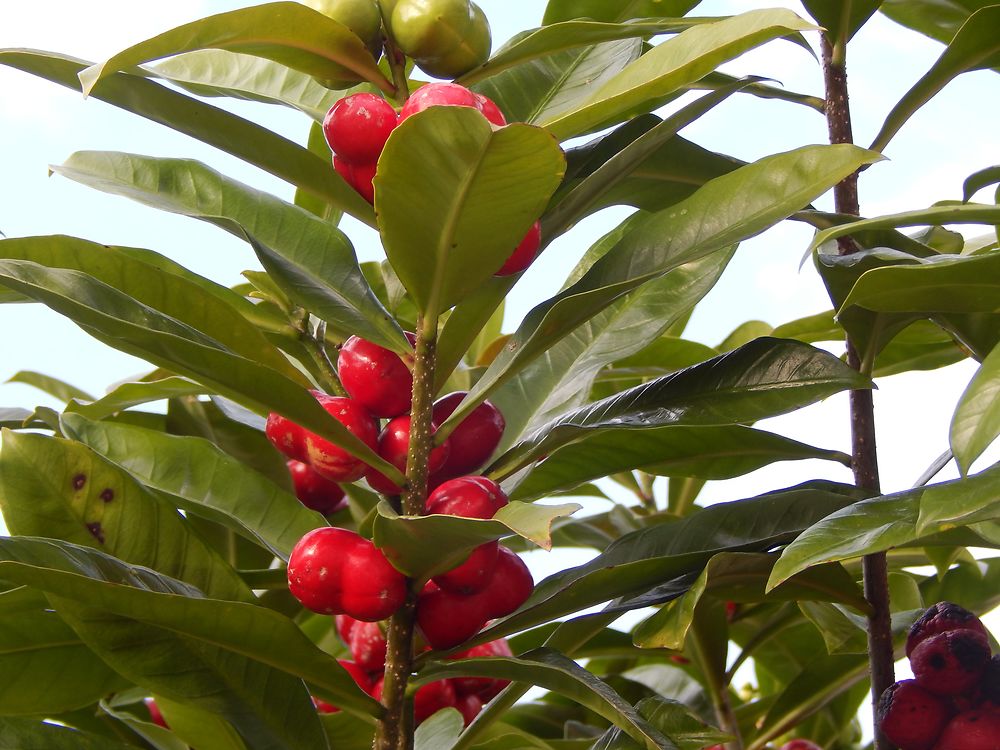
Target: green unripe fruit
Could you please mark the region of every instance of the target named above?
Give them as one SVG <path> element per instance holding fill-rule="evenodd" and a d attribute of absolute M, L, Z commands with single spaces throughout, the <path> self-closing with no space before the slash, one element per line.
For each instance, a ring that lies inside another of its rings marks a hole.
<path fill-rule="evenodd" d="M 485 63 L 489 57 L 491 50 L 491 30 L 485 14 L 477 4 L 471 3 L 473 14 L 473 21 L 466 33 L 457 46 L 447 53 L 439 57 L 417 59 L 417 64 L 427 74 L 437 78 L 454 79 Z"/>
<path fill-rule="evenodd" d="M 390 24 L 391 34 L 402 52 L 415 60 L 440 58 L 457 48 L 468 33 L 474 22 L 473 11 L 469 0 L 398 0 L 393 11 Z"/>
<path fill-rule="evenodd" d="M 320 12 L 345 26 L 361 39 L 377 60 L 381 47 L 381 13 L 376 0 L 301 0 L 304 4 Z"/>

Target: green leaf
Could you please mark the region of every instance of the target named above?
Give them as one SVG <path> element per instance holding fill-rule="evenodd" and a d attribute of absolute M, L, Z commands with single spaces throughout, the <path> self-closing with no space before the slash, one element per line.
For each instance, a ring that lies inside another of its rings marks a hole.
<path fill-rule="evenodd" d="M 10 383 L 20 383 L 32 386 L 64 402 L 68 402 L 74 398 L 92 401 L 93 397 L 72 385 L 56 378 L 36 372 L 23 370 L 18 372 L 5 382 Z"/>
<path fill-rule="evenodd" d="M 305 148 L 250 121 L 177 92 L 139 76 L 118 73 L 105 78 L 93 97 L 166 126 L 218 148 L 318 196 L 371 226 L 375 224 L 373 209 L 331 168 L 328 160 L 320 158 Z M 80 90 L 78 74 L 90 64 L 78 59 L 45 52 L 9 49 L 0 51 L 0 63 L 41 77 L 76 91 Z"/>
<path fill-rule="evenodd" d="M 302 505 L 296 498 L 207 441 L 199 438 L 175 436 L 128 425 L 94 421 L 67 412 L 60 421 L 67 436 L 79 441 L 122 468 L 150 488 L 166 494 L 184 510 L 221 523 L 251 537 L 285 560 L 298 540 L 306 533 L 325 524 L 323 517 Z"/>
<path fill-rule="evenodd" d="M 603 23 L 591 20 L 564 21 L 522 31 L 491 56 L 487 63 L 456 79 L 458 83 L 469 86 L 511 68 L 570 49 L 595 45 L 605 42 L 639 37 L 644 38 L 666 33 L 675 33 L 715 19 L 691 18 L 658 18 L 625 23 Z"/>
<path fill-rule="evenodd" d="M 254 672 L 254 678 L 264 676 L 294 687 L 296 680 L 286 681 L 288 674 L 307 681 L 321 695 L 346 710 L 363 715 L 377 715 L 378 703 L 364 693 L 334 657 L 317 648 L 292 620 L 270 609 L 254 604 L 206 598 L 197 588 L 141 566 L 130 565 L 99 551 L 49 539 L 26 537 L 0 538 L 0 572 L 11 579 L 31 579 L 51 596 L 89 606 L 89 615 L 96 624 L 103 617 L 110 623 L 106 639 L 101 637 L 99 653 L 106 658 L 108 644 L 120 642 L 124 651 L 118 664 L 141 671 L 165 658 L 149 645 L 160 642 L 166 651 L 189 655 L 221 665 L 220 677 L 238 681 L 240 664 Z M 158 634 L 155 640 L 127 643 L 128 632 Z M 190 700 L 194 695 L 153 688 L 160 695 L 174 694 L 176 700 Z M 163 676 L 178 680 L 176 687 L 188 680 L 181 670 Z M 83 639 L 92 645 L 99 631 L 89 628 Z M 284 699 L 275 701 L 274 711 L 281 711 L 288 707 Z M 138 684 L 148 684 L 158 676 L 149 672 Z M 195 686 L 204 676 L 192 674 L 188 685 Z M 307 700 L 311 715 L 316 713 Z M 72 617 L 79 621 L 79 610 Z M 79 622 L 72 623 L 79 633 Z"/>
<path fill-rule="evenodd" d="M 993 5 L 973 12 L 955 34 L 942 54 L 918 82 L 912 86 L 890 112 L 871 146 L 872 150 L 882 151 L 909 118 L 956 77 L 968 71 L 994 67 L 1000 64 L 1000 38 L 995 32 L 1000 23 L 1000 7 Z"/>
<path fill-rule="evenodd" d="M 135 745 L 122 743 L 102 735 L 87 732 L 35 719 L 0 717 L 0 746 L 14 750 L 37 748 L 47 750 L 135 750 Z"/>
<path fill-rule="evenodd" d="M 176 397 L 202 395 L 206 393 L 206 387 L 187 378 L 173 376 L 152 380 L 143 380 L 123 383 L 115 387 L 102 398 L 85 403 L 74 402 L 68 405 L 66 412 L 79 413 L 91 419 L 101 419 L 138 405 Z"/>
<path fill-rule="evenodd" d="M 526 682 L 554 691 L 599 714 L 649 750 L 676 750 L 676 745 L 649 724 L 609 686 L 565 656 L 552 649 L 540 648 L 528 652 L 517 658 L 503 657 L 467 659 L 433 666 L 421 672 L 413 684 L 424 684 L 453 676 L 472 675 Z"/>
<path fill-rule="evenodd" d="M 591 18 L 598 21 L 617 22 L 633 19 L 652 17 L 682 17 L 697 5 L 700 0 L 627 0 L 609 3 L 605 0 L 549 0 L 546 6 L 543 24 L 552 24 L 579 18 Z"/>
<path fill-rule="evenodd" d="M 680 750 L 700 750 L 713 744 L 724 744 L 731 736 L 702 721 L 682 702 L 667 699 L 659 695 L 653 695 L 641 701 L 635 706 L 640 715 L 659 731 L 670 738 Z M 640 747 L 617 728 L 612 728 L 594 744 L 592 750 L 636 750 Z"/>
<path fill-rule="evenodd" d="M 317 82 L 313 77 L 267 59 L 218 49 L 207 49 L 181 54 L 159 62 L 146 70 L 157 77 L 165 79 L 200 97 L 227 97 L 287 106 L 302 112 L 320 123 L 330 108 L 344 95 L 344 91 L 333 91 Z"/>
<path fill-rule="evenodd" d="M 591 93 L 585 100 L 576 104 L 571 110 L 539 120 L 537 124 L 547 128 L 560 140 L 596 130 L 628 117 L 713 71 L 721 64 L 767 41 L 814 27 L 788 10 L 753 11 L 712 23 L 700 24 L 662 42 Z"/>
<path fill-rule="evenodd" d="M 305 189 L 299 188 L 295 191 L 294 204 L 303 208 L 323 220 L 334 225 L 338 225 L 343 217 L 343 211 L 327 200 L 318 197 Z M 312 122 L 309 128 L 307 144 L 310 151 L 320 157 L 325 159 L 330 152 L 325 136 L 321 122 Z M 260 291 L 274 299 L 280 299 L 282 294 L 280 289 L 267 275 L 261 284 L 266 288 Z M 270 285 L 270 291 L 265 290 Z"/>
<path fill-rule="evenodd" d="M 590 562 L 550 576 L 537 585 L 531 597 L 519 611 L 478 635 L 473 642 L 485 642 L 506 634 L 619 597 L 640 595 L 668 580 L 684 575 L 697 574 L 714 555 L 724 551 L 762 551 L 791 540 L 825 516 L 856 501 L 862 493 L 850 486 L 819 482 L 733 502 L 715 504 L 677 522 L 655 525 L 623 536 L 609 544 L 604 552 Z"/>
<path fill-rule="evenodd" d="M 963 200 L 968 203 L 974 195 L 983 188 L 996 183 L 1000 182 L 1000 166 L 994 166 L 976 172 L 969 176 L 963 183 Z"/>
<path fill-rule="evenodd" d="M 206 17 L 170 30 L 119 52 L 103 63 L 91 66 L 79 74 L 85 96 L 107 75 L 162 58 L 202 49 L 222 49 L 250 54 L 270 60 L 321 79 L 335 79 L 354 76 L 358 80 L 371 81 L 387 92 L 393 92 L 393 86 L 380 71 L 362 41 L 345 26 L 322 13 L 295 2 L 274 2 Z"/>
<path fill-rule="evenodd" d="M 944 44 L 948 44 L 974 11 L 996 4 L 991 0 L 883 0 L 880 6 L 880 11 L 898 24 L 914 30 Z"/>
<path fill-rule="evenodd" d="M 259 363 L 305 386 L 308 382 L 242 313 L 241 308 L 235 307 L 214 294 L 205 294 L 203 285 L 173 273 L 164 273 L 157 261 L 162 257 L 148 250 L 145 258 L 134 252 L 63 236 L 44 236 L 4 240 L 0 241 L 0 258 L 40 265 L 64 278 L 56 269 L 79 272 L 73 276 L 97 281 L 173 322 L 172 327 L 179 332 L 183 328 L 203 336 L 191 336 L 194 340 L 202 339 Z M 15 268 L 28 268 L 25 263 L 13 263 Z"/>
<path fill-rule="evenodd" d="M 127 711 L 113 709 L 107 701 L 101 700 L 99 706 L 102 712 L 116 721 L 120 722 L 137 735 L 158 750 L 189 750 L 187 743 L 183 741 L 170 729 L 165 728 L 145 719 L 141 719 Z"/>
<path fill-rule="evenodd" d="M 12 429 L 21 429 L 27 422 L 33 418 L 33 413 L 26 409 L 11 407 L 2 407 L 0 410 L 0 427 Z"/>
<path fill-rule="evenodd" d="M 996 347 L 984 361 L 962 395 L 952 419 L 950 434 L 950 445 L 964 475 L 968 472 L 972 464 L 1000 434 L 1000 347 Z"/>
<path fill-rule="evenodd" d="M 934 369 L 958 362 L 969 356 L 967 351 L 960 347 L 953 336 L 939 326 L 927 320 L 919 320 L 910 324 L 902 331 L 894 336 L 877 355 L 872 375 L 875 379 L 903 372 Z M 878 319 L 886 318 L 883 314 Z"/>
<path fill-rule="evenodd" d="M 423 580 L 453 568 L 462 562 L 474 548 L 482 544 L 515 533 L 545 549 L 551 549 L 550 531 L 554 520 L 576 513 L 581 507 L 576 503 L 551 506 L 512 502 L 500 509 L 491 520 L 439 515 L 417 516 L 400 516 L 385 502 L 380 502 L 373 520 L 373 540 L 395 567 L 411 578 Z"/>
<path fill-rule="evenodd" d="M 639 222 L 575 284 L 530 311 L 514 335 L 446 424 L 457 424 L 482 399 L 552 345 L 631 290 L 678 267 L 754 235 L 802 207 L 859 166 L 878 157 L 849 145 L 808 147 L 764 159 L 709 182 L 688 199 Z"/>
<path fill-rule="evenodd" d="M 959 526 L 1000 517 L 1000 463 L 967 478 L 864 500 L 832 514 L 810 528 L 785 549 L 768 582 L 769 590 L 797 573 L 820 563 L 840 561 L 909 544 L 923 537 Z"/>
<path fill-rule="evenodd" d="M 5 596 L 0 601 L 0 669 L 6 678 L 0 685 L 0 715 L 51 715 L 90 706 L 106 694 L 128 685 L 91 651 L 57 613 L 51 611 L 44 596 L 32 606 L 17 607 Z M 35 599 L 35 590 L 28 590 Z"/>
<path fill-rule="evenodd" d="M 282 288 L 345 337 L 354 334 L 394 349 L 407 345 L 400 329 L 378 301 L 362 275 L 354 250 L 346 235 L 330 223 L 298 207 L 233 180 L 196 161 L 158 158 L 107 152 L 78 152 L 53 171 L 70 179 L 163 210 L 207 221 L 243 239 L 252 238 L 261 260 Z"/>
<path fill-rule="evenodd" d="M 585 437 L 553 452 L 526 475 L 510 494 L 512 499 L 529 500 L 572 489 L 580 484 L 618 472 L 635 469 L 662 476 L 695 477 L 707 479 L 724 479 L 742 475 L 777 461 L 813 459 L 833 460 L 848 465 L 851 458 L 842 452 L 817 448 L 765 431 L 734 425 L 721 427 L 673 426 L 628 431 L 608 430 Z"/>
<path fill-rule="evenodd" d="M 219 555 L 189 529 L 183 517 L 170 505 L 152 494 L 130 476 L 83 445 L 67 440 L 34 434 L 19 434 L 6 431 L 3 435 L 3 449 L 0 453 L 0 505 L 7 526 L 14 535 L 47 536 L 78 544 L 101 548 L 129 563 L 145 565 L 192 584 L 219 598 L 248 601 L 253 597 L 241 580 Z"/>
<path fill-rule="evenodd" d="M 156 704 L 161 711 L 170 730 L 193 747 L 203 747 L 215 750 L 245 750 L 245 745 L 231 725 L 218 716 L 191 703 L 179 703 L 156 695 Z"/>
<path fill-rule="evenodd" d="M 803 4 L 808 12 L 821 26 L 825 27 L 827 36 L 837 45 L 843 47 L 877 10 L 881 4 L 881 0 L 803 0 Z"/>
<path fill-rule="evenodd" d="M 520 242 L 560 182 L 565 167 L 559 146 L 545 130 L 522 125 L 512 125 L 495 130 L 479 112 L 463 107 L 433 108 L 405 120 L 392 134 L 380 158 L 375 183 L 379 225 L 388 260 L 423 314 L 435 316 L 469 295 L 494 274 Z M 412 200 L 415 194 L 425 197 L 419 203 Z"/>
<path fill-rule="evenodd" d="M 455 709 L 450 707 L 439 711 L 421 723 L 414 732 L 414 750 L 445 750 L 453 745 L 463 731 L 463 716 Z"/>
<path fill-rule="evenodd" d="M 639 430 L 676 425 L 722 426 L 749 422 L 791 411 L 843 390 L 870 387 L 870 382 L 831 354 L 799 342 L 769 338 L 761 338 L 730 352 L 567 413 L 542 426 L 499 458 L 490 471 L 499 476 L 505 475 L 562 446 L 606 431 Z"/>

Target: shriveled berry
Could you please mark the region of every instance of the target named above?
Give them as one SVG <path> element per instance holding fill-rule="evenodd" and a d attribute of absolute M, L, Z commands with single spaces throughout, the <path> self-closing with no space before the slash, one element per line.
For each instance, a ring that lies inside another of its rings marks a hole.
<path fill-rule="evenodd" d="M 970 630 L 981 633 L 984 637 L 988 635 L 985 627 L 975 614 L 964 608 L 951 602 L 943 601 L 930 606 L 911 627 L 906 641 L 905 652 L 906 656 L 910 657 L 913 651 L 920 642 L 929 637 L 940 633 L 955 630 Z"/>
<path fill-rule="evenodd" d="M 528 231 L 521 242 L 494 275 L 500 277 L 511 275 L 522 272 L 530 266 L 537 256 L 541 245 L 541 235 L 540 224 L 537 220 Z"/>
<path fill-rule="evenodd" d="M 377 161 L 390 135 L 398 121 L 397 113 L 388 102 L 380 97 L 369 93 L 359 93 L 342 98 L 331 107 L 323 121 L 323 131 L 328 144 L 337 156 L 352 165 L 373 164 Z"/>
<path fill-rule="evenodd" d="M 505 428 L 505 420 L 499 410 L 488 400 L 482 402 L 463 419 L 449 436 L 452 446 L 450 456 L 441 470 L 439 480 L 460 476 L 474 471 L 482 466 L 493 453 L 501 439 Z M 433 419 L 436 424 L 442 424 L 456 409 L 468 393 L 461 391 L 448 394 L 437 400 L 433 406 Z"/>
<path fill-rule="evenodd" d="M 348 644 L 355 662 L 367 672 L 380 672 L 384 670 L 387 650 L 386 638 L 377 622 L 358 622 L 351 630 Z"/>
<path fill-rule="evenodd" d="M 373 414 L 379 417 L 390 418 L 404 414 L 410 410 L 413 379 L 411 370 L 413 362 L 412 353 L 403 357 L 390 350 L 356 336 L 352 336 L 342 345 L 338 358 L 338 374 L 345 389 L 351 397 L 363 405 Z M 407 332 L 406 336 L 412 346 L 415 342 L 414 334 Z"/>
<path fill-rule="evenodd" d="M 918 684 L 926 690 L 937 695 L 957 695 L 972 689 L 980 680 L 990 659 L 990 650 L 986 636 L 974 630 L 951 630 L 925 638 L 914 649 L 910 658 L 912 671 Z"/>
<path fill-rule="evenodd" d="M 948 706 L 943 699 L 921 688 L 915 680 L 904 680 L 893 684 L 882 693 L 877 704 L 876 717 L 881 730 L 890 741 L 902 750 L 931 750 L 950 717 Z"/>
<path fill-rule="evenodd" d="M 971 710 L 955 716 L 944 728 L 933 750 L 1000 750 L 1000 714 L 982 710 Z"/>
<path fill-rule="evenodd" d="M 346 505 L 346 497 L 343 489 L 336 483 L 321 476 L 307 464 L 290 459 L 287 464 L 292 480 L 295 494 L 302 504 L 311 509 L 324 514 L 333 513 Z"/>
<path fill-rule="evenodd" d="M 308 462 L 314 470 L 322 476 L 334 482 L 352 482 L 363 476 L 367 467 L 363 462 L 342 448 L 311 432 L 306 431 L 305 445 Z M 377 423 L 369 411 L 361 404 L 351 399 L 343 397 L 322 397 L 320 402 L 324 409 L 334 418 L 343 424 L 353 435 L 373 449 L 376 449 L 378 433 Z"/>
<path fill-rule="evenodd" d="M 423 86 L 413 93 L 404 105 L 400 113 L 399 122 L 401 123 L 409 117 L 433 106 L 458 106 L 469 107 L 480 111 L 480 104 L 474 93 L 459 84 L 449 83 L 431 83 Z"/>
<path fill-rule="evenodd" d="M 411 415 L 402 415 L 389 421 L 379 436 L 377 451 L 380 456 L 404 473 L 406 469 L 410 438 Z M 369 468 L 365 476 L 370 486 L 375 490 L 384 494 L 395 495 L 401 493 L 401 488 L 374 468 Z M 432 449 L 428 461 L 428 468 L 431 473 L 439 470 L 447 460 L 451 447 L 450 439 Z M 437 425 L 432 423 L 432 432 L 436 431 Z"/>

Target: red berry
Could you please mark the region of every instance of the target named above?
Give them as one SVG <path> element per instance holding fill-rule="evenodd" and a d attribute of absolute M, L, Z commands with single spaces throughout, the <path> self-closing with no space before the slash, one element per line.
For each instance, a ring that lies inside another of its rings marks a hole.
<path fill-rule="evenodd" d="M 153 698 L 145 698 L 144 702 L 149 713 L 151 722 L 154 724 L 164 728 L 169 728 L 161 712 Z"/>
<path fill-rule="evenodd" d="M 418 688 L 414 695 L 414 719 L 417 725 L 443 708 L 456 706 L 456 697 L 455 692 L 449 680 L 440 680 L 429 683 Z"/>
<path fill-rule="evenodd" d="M 948 707 L 942 699 L 926 691 L 913 680 L 905 680 L 893 684 L 883 692 L 879 699 L 876 711 L 877 720 L 882 731 L 889 740 L 903 750 L 930 750 L 948 721 L 949 713 Z"/>
<path fill-rule="evenodd" d="M 403 415 L 390 420 L 379 436 L 377 453 L 383 458 L 405 473 L 409 448 L 411 415 Z M 402 489 L 374 468 L 369 468 L 366 474 L 367 481 L 373 489 L 384 494 L 397 495 Z M 429 469 L 431 473 L 438 471 L 444 464 L 449 454 L 451 443 L 449 439 L 432 449 L 429 458 Z M 432 423 L 432 432 L 436 430 L 436 425 Z"/>
<path fill-rule="evenodd" d="M 353 165 L 338 159 L 340 158 L 334 155 L 333 160 L 334 167 L 344 180 L 370 204 L 374 204 L 374 191 L 373 180 L 377 170 L 377 162 Z"/>
<path fill-rule="evenodd" d="M 528 268 L 537 257 L 541 243 L 540 223 L 536 221 L 529 230 L 518 246 L 494 275 L 501 277 L 519 273 Z"/>
<path fill-rule="evenodd" d="M 823 750 L 819 746 L 809 740 L 800 738 L 798 739 L 794 739 L 784 744 L 779 750 Z"/>
<path fill-rule="evenodd" d="M 534 587 L 533 579 L 526 565 L 517 554 L 500 545 L 498 558 L 493 575 L 486 587 L 477 595 L 486 599 L 489 618 L 499 618 L 510 614 L 518 609 L 530 596 Z"/>
<path fill-rule="evenodd" d="M 481 476 L 466 476 L 441 483 L 428 497 L 425 505 L 427 514 L 437 514 L 486 519 L 492 518 L 499 509 L 508 503 L 507 496 L 496 482 Z"/>
<path fill-rule="evenodd" d="M 509 684 L 508 680 L 480 677 L 459 677 L 452 680 L 458 695 L 466 695 L 473 694 L 487 702 Z M 503 656 L 514 656 L 505 637 L 500 639 L 476 646 L 472 648 L 454 655 L 448 658 L 455 660 L 471 658 L 479 658 Z"/>
<path fill-rule="evenodd" d="M 489 401 L 483 401 L 465 417 L 448 437 L 452 445 L 451 453 L 440 473 L 444 479 L 466 474 L 481 467 L 493 453 L 499 443 L 505 428 L 504 418 L 497 408 Z M 468 393 L 460 391 L 448 394 L 436 401 L 433 407 L 433 419 L 436 424 L 442 424 L 456 409 Z"/>
<path fill-rule="evenodd" d="M 975 630 L 960 629 L 943 632 L 926 638 L 917 644 L 910 657 L 912 671 L 918 684 L 926 690 L 937 695 L 959 695 L 975 687 L 982 676 L 990 659 L 990 648 L 986 636 Z"/>
<path fill-rule="evenodd" d="M 350 636 L 358 621 L 353 618 L 343 614 L 339 614 L 335 616 L 335 624 L 339 634 L 343 642 L 348 645 L 350 641 Z"/>
<path fill-rule="evenodd" d="M 497 105 L 489 98 L 476 92 L 474 95 L 479 103 L 481 110 L 486 118 L 493 124 L 499 127 L 505 126 L 507 122 L 505 117 Z"/>
<path fill-rule="evenodd" d="M 306 507 L 324 514 L 330 514 L 346 505 L 346 497 L 342 488 L 337 484 L 326 479 L 318 474 L 307 464 L 290 459 L 287 463 L 292 479 L 295 495 Z"/>
<path fill-rule="evenodd" d="M 306 460 L 305 439 L 306 432 L 301 426 L 272 411 L 267 418 L 265 429 L 265 435 L 274 446 L 284 455 L 299 462 Z"/>
<path fill-rule="evenodd" d="M 457 593 L 467 595 L 476 593 L 484 589 L 489 583 L 494 573 L 499 554 L 499 546 L 497 541 L 491 541 L 483 544 L 473 549 L 468 558 L 459 565 L 444 573 L 431 578 L 440 588 Z"/>
<path fill-rule="evenodd" d="M 332 106 L 323 121 L 323 130 L 328 144 L 339 157 L 352 164 L 376 163 L 389 136 L 397 124 L 397 113 L 387 101 L 371 93 L 358 93 L 341 99 Z"/>
<path fill-rule="evenodd" d="M 367 672 L 379 672 L 384 671 L 387 647 L 386 638 L 377 622 L 359 622 L 351 629 L 348 646 L 356 663 Z"/>
<path fill-rule="evenodd" d="M 399 416 L 410 410 L 413 379 L 411 370 L 413 359 L 412 353 L 404 359 L 390 350 L 356 336 L 352 336 L 342 345 L 338 358 L 338 374 L 345 389 L 351 397 L 363 405 L 376 416 L 388 418 Z M 407 332 L 406 335 L 412 346 L 415 342 L 414 334 Z"/>
<path fill-rule="evenodd" d="M 402 605 L 406 595 L 406 579 L 386 559 L 382 552 L 369 541 L 353 532 L 339 528 L 325 527 L 308 532 L 296 545 L 289 559 L 287 571 L 290 592 L 307 608 L 322 614 L 346 614 L 358 620 L 369 622 L 386 619 Z"/>
<path fill-rule="evenodd" d="M 464 596 L 440 589 L 434 583 L 429 583 L 418 597 L 417 610 L 417 623 L 426 640 L 432 648 L 440 650 L 453 647 L 469 639 L 481 630 L 489 618 L 486 599 L 482 595 Z"/>
<path fill-rule="evenodd" d="M 308 462 L 317 473 L 333 482 L 352 482 L 363 476 L 367 467 L 362 461 L 341 448 L 311 432 L 305 431 L 305 444 Z M 320 397 L 320 403 L 329 414 L 343 424 L 352 434 L 373 449 L 376 448 L 378 433 L 377 423 L 365 407 L 348 397 Z"/>
<path fill-rule="evenodd" d="M 409 117 L 433 106 L 460 106 L 469 107 L 479 110 L 481 106 L 475 94 L 468 89 L 460 85 L 452 83 L 430 83 L 421 87 L 411 95 L 401 110 L 399 118 L 400 123 Z"/>
<path fill-rule="evenodd" d="M 455 706 L 462 715 L 464 726 L 469 726 L 482 710 L 483 706 L 482 700 L 476 694 L 466 694 L 456 698 L 456 702 Z"/>
<path fill-rule="evenodd" d="M 1000 750 L 1000 714 L 988 711 L 974 710 L 962 713 L 954 717 L 944 728 L 933 750 Z"/>
<path fill-rule="evenodd" d="M 929 637 L 940 633 L 955 630 L 971 630 L 987 636 L 987 632 L 983 624 L 975 614 L 953 603 L 945 601 L 936 603 L 927 609 L 916 622 L 912 625 L 908 634 L 905 650 L 906 657 L 910 657 L 913 651 L 920 642 Z"/>
<path fill-rule="evenodd" d="M 363 668 L 354 662 L 338 659 L 338 663 L 349 673 L 361 689 L 370 695 L 373 693 L 373 685 L 369 676 Z M 319 713 L 336 713 L 340 711 L 340 708 L 320 699 L 313 697 L 313 702 Z"/>

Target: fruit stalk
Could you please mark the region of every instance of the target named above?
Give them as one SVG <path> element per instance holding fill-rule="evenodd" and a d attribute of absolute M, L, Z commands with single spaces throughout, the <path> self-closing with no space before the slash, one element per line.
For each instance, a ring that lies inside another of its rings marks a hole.
<path fill-rule="evenodd" d="M 873 609 L 868 621 L 868 646 L 873 712 L 883 691 L 895 682 L 886 553 L 877 553 L 865 557 L 862 562 L 865 597 Z M 878 494 L 881 490 L 878 470 L 872 390 L 853 390 L 850 394 L 852 441 L 852 468 L 856 485 Z M 853 138 L 846 70 L 846 49 L 841 49 L 835 59 L 833 46 L 828 36 L 824 33 L 821 40 L 826 94 L 826 115 L 831 143 L 853 143 Z M 834 188 L 836 211 L 860 217 L 858 190 L 858 173 L 853 173 Z M 850 366 L 861 371 L 861 362 L 850 336 L 847 336 L 847 359 Z M 838 239 L 840 255 L 856 252 L 859 248 L 851 237 Z M 893 746 L 878 728 L 876 721 L 875 750 L 887 750 Z"/>
<path fill-rule="evenodd" d="M 303 311 L 304 317 L 297 321 L 297 326 L 300 340 L 313 361 L 322 377 L 321 387 L 325 392 L 342 397 L 348 396 L 339 379 L 336 369 L 330 359 L 325 347 L 326 329 L 325 320 L 319 323 L 315 334 L 309 330 L 308 312 Z"/>
<path fill-rule="evenodd" d="M 407 484 L 402 493 L 400 510 L 407 515 L 419 515 L 423 513 L 427 492 L 428 468 L 432 442 L 432 414 L 437 335 L 437 316 L 426 316 L 418 320 L 416 335 L 411 415 L 411 427 L 406 475 Z M 412 724 L 407 719 L 405 694 L 413 660 L 413 642 L 418 582 L 409 579 L 407 598 L 403 606 L 391 617 L 387 633 L 387 648 L 382 700 L 386 710 L 384 717 L 378 722 L 374 746 L 374 750 L 406 750 L 412 741 L 412 732 L 405 729 Z"/>

